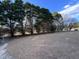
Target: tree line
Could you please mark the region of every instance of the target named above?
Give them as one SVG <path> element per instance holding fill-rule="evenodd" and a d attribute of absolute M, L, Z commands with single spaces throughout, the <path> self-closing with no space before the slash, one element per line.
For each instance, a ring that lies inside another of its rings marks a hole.
<path fill-rule="evenodd" d="M 14 2 L 13 2 L 10 0 L 2 0 L 4 1 L 0 1 L 0 27 L 7 26 L 9 28 L 9 32 L 12 37 L 13 37 L 16 29 L 17 27 L 18 29 L 22 34 L 23 35 L 25 35 L 25 31 L 26 33 L 25 28 L 26 24 L 25 26 L 26 23 L 24 23 L 25 20 L 29 20 L 28 21 L 30 25 L 30 29 L 29 29 L 31 34 L 34 34 L 33 30 L 35 30 L 32 28 L 35 28 L 36 31 L 39 35 L 40 31 L 43 31 L 43 34 L 46 30 L 48 32 L 52 32 L 56 31 L 56 27 L 53 22 L 56 21 L 60 24 L 62 25 L 61 21 L 63 20 L 58 21 L 60 20 L 58 19 L 62 19 L 62 18 L 61 14 L 60 14 L 56 12 L 52 14 L 49 10 L 45 8 L 41 8 L 40 6 L 37 6 L 33 4 L 27 2 L 25 3 L 21 0 L 14 0 Z M 35 18 L 35 22 L 33 25 L 33 21 L 34 19 L 32 18 Z M 16 25 L 19 24 L 19 26 Z M 0 29 L 1 31 L 1 27 Z M 62 28 L 61 29 L 62 31 Z"/>

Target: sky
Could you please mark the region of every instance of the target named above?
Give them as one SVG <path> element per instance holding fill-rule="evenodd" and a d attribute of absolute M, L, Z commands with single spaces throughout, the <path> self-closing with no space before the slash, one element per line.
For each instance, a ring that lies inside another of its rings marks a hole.
<path fill-rule="evenodd" d="M 32 3 L 33 4 L 46 8 L 53 12 L 54 11 L 60 11 L 64 9 L 65 8 L 69 7 L 71 5 L 76 4 L 79 0 L 23 0 L 23 1 Z"/>
<path fill-rule="evenodd" d="M 39 6 L 42 7 L 49 9 L 52 13 L 55 12 L 60 12 L 58 13 L 62 14 L 63 18 L 65 21 L 66 22 L 79 22 L 79 0 L 22 0 L 25 2 L 30 2 L 31 3 Z"/>

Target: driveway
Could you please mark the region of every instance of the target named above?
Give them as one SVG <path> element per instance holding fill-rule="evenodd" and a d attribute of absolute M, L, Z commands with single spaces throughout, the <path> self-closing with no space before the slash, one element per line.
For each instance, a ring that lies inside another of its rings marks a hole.
<path fill-rule="evenodd" d="M 7 50 L 8 53 L 15 59 L 79 59 L 79 32 L 61 32 L 63 33 L 59 33 L 47 34 L 42 35 L 32 36 L 26 37 L 18 38 L 8 43 Z"/>

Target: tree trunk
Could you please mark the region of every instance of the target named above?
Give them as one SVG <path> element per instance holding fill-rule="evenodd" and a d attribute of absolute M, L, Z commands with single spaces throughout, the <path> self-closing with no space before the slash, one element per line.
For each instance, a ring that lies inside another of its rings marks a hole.
<path fill-rule="evenodd" d="M 14 33 L 13 29 L 10 29 L 10 33 L 11 37 L 14 37 Z"/>
<path fill-rule="evenodd" d="M 45 33 L 45 30 L 43 26 L 43 33 Z"/>
<path fill-rule="evenodd" d="M 14 37 L 14 28 L 12 27 L 14 27 L 11 20 L 10 21 L 10 33 L 11 37 Z"/>
<path fill-rule="evenodd" d="M 25 31 L 23 26 L 23 22 L 21 21 L 20 20 L 21 27 L 21 31 L 22 35 L 25 35 Z"/>
<path fill-rule="evenodd" d="M 31 35 L 33 35 L 33 29 L 31 27 Z"/>
<path fill-rule="evenodd" d="M 37 34 L 41 33 L 40 32 L 40 27 L 38 25 L 36 29 Z"/>
<path fill-rule="evenodd" d="M 30 19 L 30 23 L 31 29 L 31 35 L 33 35 L 33 23 L 32 19 Z"/>
<path fill-rule="evenodd" d="M 30 23 L 31 31 L 30 32 L 32 36 L 33 34 L 33 22 L 31 17 L 32 16 L 28 17 L 29 23 Z"/>

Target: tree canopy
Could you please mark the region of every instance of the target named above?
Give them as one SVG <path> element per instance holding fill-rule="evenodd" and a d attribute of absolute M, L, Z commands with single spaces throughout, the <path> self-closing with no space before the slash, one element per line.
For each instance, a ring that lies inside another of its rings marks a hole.
<path fill-rule="evenodd" d="M 16 25 L 18 22 L 19 26 L 18 26 L 20 31 L 24 36 L 25 32 L 24 26 L 23 23 L 24 25 L 23 20 L 24 22 L 26 15 L 27 17 L 27 18 L 30 24 L 30 28 L 31 32 L 30 30 L 31 34 L 33 34 L 34 25 L 35 27 L 38 33 L 39 32 L 41 31 L 41 28 L 43 28 L 43 31 L 47 31 L 45 30 L 50 31 L 52 27 L 53 28 L 54 28 L 52 22 L 53 24 L 53 20 L 55 20 L 59 21 L 60 18 L 62 18 L 61 14 L 57 13 L 53 13 L 53 16 L 52 14 L 49 10 L 45 8 L 41 8 L 40 6 L 37 6 L 33 4 L 27 2 L 25 3 L 21 0 L 14 0 L 14 2 L 11 2 L 11 0 L 2 0 L 4 1 L 0 1 L 0 25 L 2 26 L 3 25 L 7 25 L 10 31 L 11 36 L 14 36 L 15 30 L 17 28 Z M 36 19 L 35 24 L 33 24 L 34 19 L 32 18 L 35 17 Z"/>

